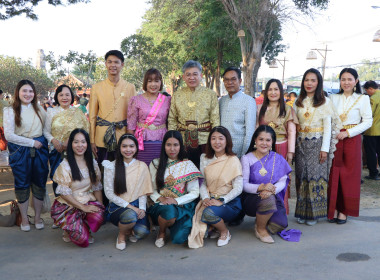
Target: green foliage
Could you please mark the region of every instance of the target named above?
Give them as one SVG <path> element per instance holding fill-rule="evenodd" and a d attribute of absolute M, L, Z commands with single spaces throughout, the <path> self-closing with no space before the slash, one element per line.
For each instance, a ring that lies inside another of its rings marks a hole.
<path fill-rule="evenodd" d="M 91 50 L 85 54 L 70 50 L 67 55 L 64 56 L 60 55 L 56 58 L 53 52 L 49 52 L 45 59 L 50 65 L 50 70 L 52 73 L 52 78 L 56 81 L 60 80 L 71 73 L 75 75 L 79 79 L 82 81 L 85 87 L 89 87 L 93 82 L 95 69 L 98 59 L 95 53 Z M 70 66 L 73 66 L 73 71 L 70 72 Z M 75 90 L 75 84 L 73 89 Z"/>
<path fill-rule="evenodd" d="M 12 57 L 6 56 L 0 56 L 0 88 L 5 92 L 13 94 L 15 89 L 18 82 L 23 79 L 27 79 L 32 81 L 36 87 L 37 93 L 41 94 L 45 94 L 49 91 L 53 89 L 54 85 L 52 80 L 48 76 L 45 71 L 41 69 L 36 69 L 33 65 L 32 67 L 31 61 L 24 61 L 19 58 Z"/>
<path fill-rule="evenodd" d="M 380 61 L 375 60 L 373 61 L 367 60 L 363 60 L 362 63 L 364 64 L 356 68 L 359 75 L 359 79 L 362 81 L 375 80 L 380 80 Z"/>
<path fill-rule="evenodd" d="M 6 20 L 15 16 L 24 14 L 28 18 L 33 20 L 37 20 L 38 16 L 34 12 L 34 8 L 43 0 L 0 0 L 0 20 Z M 68 0 L 64 1 L 60 0 L 48 0 L 48 4 L 55 6 L 68 4 L 67 5 L 79 3 L 87 3 L 91 0 Z"/>
<path fill-rule="evenodd" d="M 179 86 L 181 79 L 181 67 L 189 59 L 197 60 L 202 64 L 208 85 L 212 88 L 211 80 L 220 75 L 220 71 L 225 67 L 232 65 L 239 65 L 241 60 L 239 42 L 235 32 L 231 26 L 230 20 L 219 1 L 215 0 L 151 0 L 152 7 L 146 12 L 141 30 L 136 34 L 128 37 L 123 40 L 121 47 L 126 56 L 134 61 L 138 73 L 143 73 L 148 69 L 152 67 L 159 69 L 174 90 Z"/>
<path fill-rule="evenodd" d="M 292 0 L 298 9 L 304 13 L 308 14 L 309 13 L 311 12 L 313 8 L 315 8 L 323 10 L 327 9 L 329 2 L 329 0 Z"/>

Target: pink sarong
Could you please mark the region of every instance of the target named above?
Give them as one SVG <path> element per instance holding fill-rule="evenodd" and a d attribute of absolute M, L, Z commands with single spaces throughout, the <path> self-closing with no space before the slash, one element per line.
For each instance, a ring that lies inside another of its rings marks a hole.
<path fill-rule="evenodd" d="M 93 205 L 99 207 L 99 212 L 95 213 L 86 213 L 76 208 L 70 206 L 66 204 L 60 203 L 59 201 L 55 200 L 52 206 L 51 211 L 51 216 L 54 221 L 54 224 L 58 226 L 67 232 L 68 232 L 70 240 L 75 244 L 81 247 L 88 247 L 89 243 L 88 241 L 90 234 L 90 230 L 93 232 L 97 232 L 103 223 L 104 219 L 104 206 L 96 201 L 91 201 L 86 204 L 89 205 Z"/>

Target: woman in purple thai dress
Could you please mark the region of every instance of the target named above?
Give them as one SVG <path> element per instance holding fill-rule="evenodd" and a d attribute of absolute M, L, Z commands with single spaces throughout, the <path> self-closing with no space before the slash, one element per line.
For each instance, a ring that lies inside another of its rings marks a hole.
<path fill-rule="evenodd" d="M 128 132 L 135 135 L 139 144 L 139 150 L 137 159 L 144 162 L 149 166 L 150 162 L 154 159 L 159 157 L 161 148 L 162 140 L 167 130 L 167 119 L 169 112 L 171 97 L 167 92 L 161 93 L 163 86 L 163 82 L 161 73 L 157 69 L 151 68 L 145 74 L 143 84 L 144 93 L 140 95 L 132 97 L 129 103 L 127 120 L 128 124 Z"/>
<path fill-rule="evenodd" d="M 256 217 L 255 232 L 256 237 L 265 243 L 275 243 L 271 235 L 281 231 L 286 228 L 288 224 L 284 200 L 285 193 L 289 182 L 289 176 L 292 170 L 286 160 L 280 155 L 275 152 L 276 135 L 274 131 L 271 127 L 264 125 L 260 125 L 256 130 L 253 136 L 248 152 L 241 159 L 243 174 L 243 183 L 242 206 L 244 213 L 249 216 Z"/>

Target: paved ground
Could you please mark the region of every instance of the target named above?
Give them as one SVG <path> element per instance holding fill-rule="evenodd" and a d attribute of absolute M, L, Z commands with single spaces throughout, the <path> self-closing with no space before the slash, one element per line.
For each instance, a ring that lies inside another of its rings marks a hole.
<path fill-rule="evenodd" d="M 34 229 L 27 233 L 21 232 L 18 227 L 0 228 L 0 279 L 133 279 L 205 279 L 356 279 L 365 280 L 380 279 L 378 268 L 380 264 L 380 207 L 376 207 L 379 197 L 372 198 L 371 208 L 363 207 L 359 218 L 349 218 L 348 224 L 342 225 L 330 224 L 322 220 L 315 226 L 297 225 L 293 217 L 295 202 L 294 198 L 290 200 L 289 228 L 299 229 L 303 232 L 300 243 L 287 242 L 275 235 L 275 244 L 271 245 L 263 244 L 254 237 L 253 230 L 254 218 L 247 218 L 242 225 L 236 228 L 231 228 L 232 240 L 226 247 L 218 248 L 215 240 L 206 240 L 204 248 L 193 250 L 181 245 L 168 244 L 160 250 L 154 246 L 155 232 L 137 244 L 128 243 L 126 251 L 120 252 L 114 248 L 118 229 L 108 222 L 95 236 L 95 243 L 84 249 L 62 242 L 60 229 L 50 229 L 52 221 L 45 213 L 46 228 L 40 232 Z M 4 201 L 14 197 L 9 177 L 0 172 L 0 213 L 6 214 L 9 206 Z"/>

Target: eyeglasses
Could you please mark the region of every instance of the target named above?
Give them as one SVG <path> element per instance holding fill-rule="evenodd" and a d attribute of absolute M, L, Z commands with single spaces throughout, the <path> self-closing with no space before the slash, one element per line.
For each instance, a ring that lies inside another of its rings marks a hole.
<path fill-rule="evenodd" d="M 223 81 L 225 83 L 229 83 L 230 82 L 235 83 L 239 80 L 235 77 L 234 78 L 228 79 L 229 78 L 224 78 Z"/>

